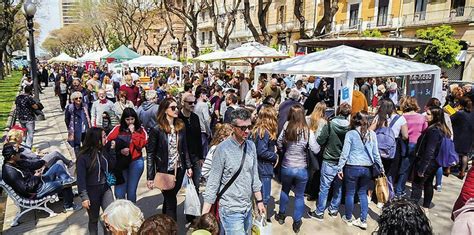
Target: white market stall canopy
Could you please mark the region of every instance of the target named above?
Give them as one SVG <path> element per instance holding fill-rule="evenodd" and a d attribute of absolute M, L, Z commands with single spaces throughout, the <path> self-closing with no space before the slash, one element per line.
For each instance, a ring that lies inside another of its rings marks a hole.
<path fill-rule="evenodd" d="M 123 64 L 129 67 L 181 67 L 183 63 L 173 60 L 169 59 L 165 57 L 159 56 L 140 56 L 140 57 L 127 61 L 123 62 Z"/>
<path fill-rule="evenodd" d="M 100 62 L 101 58 L 109 54 L 110 53 L 106 50 L 108 49 L 105 49 L 101 51 L 92 52 L 88 52 L 78 59 L 79 62 L 84 62 L 89 61 Z"/>
<path fill-rule="evenodd" d="M 222 59 L 226 53 L 226 51 L 218 50 L 219 51 L 212 52 L 207 54 L 201 55 L 197 57 L 193 58 L 193 60 L 198 61 L 206 62 L 210 62 L 215 61 L 222 60 Z"/>
<path fill-rule="evenodd" d="M 290 57 L 288 55 L 283 53 L 279 52 L 273 48 L 263 45 L 257 42 L 251 42 L 243 44 L 239 47 L 232 50 L 226 52 L 221 56 L 222 60 L 245 60 L 250 63 L 254 63 L 257 59 L 286 58 Z"/>
<path fill-rule="evenodd" d="M 50 63 L 72 63 L 77 62 L 77 59 L 71 57 L 65 53 L 62 53 L 56 57 L 54 57 L 47 61 Z"/>
<path fill-rule="evenodd" d="M 262 73 L 297 74 L 309 74 L 319 76 L 335 78 L 337 82 L 335 84 L 335 93 L 342 88 L 348 89 L 348 99 L 341 98 L 341 101 L 351 102 L 354 79 L 358 77 L 398 76 L 400 75 L 429 74 L 434 74 L 433 96 L 441 100 L 442 93 L 440 77 L 441 70 L 438 66 L 409 61 L 397 58 L 342 45 L 340 46 L 301 56 L 298 56 L 280 61 L 266 64 L 255 67 L 255 80 Z M 254 85 L 259 84 L 257 79 Z"/>

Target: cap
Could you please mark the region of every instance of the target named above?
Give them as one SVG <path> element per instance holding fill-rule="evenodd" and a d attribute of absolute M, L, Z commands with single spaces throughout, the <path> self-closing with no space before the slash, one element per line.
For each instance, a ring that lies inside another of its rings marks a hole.
<path fill-rule="evenodd" d="M 28 131 L 27 130 L 27 128 L 23 128 L 23 127 L 17 124 L 17 125 L 12 126 L 11 129 L 12 130 Z"/>
<path fill-rule="evenodd" d="M 3 147 L 2 154 L 5 160 L 9 160 L 12 156 L 18 153 L 19 153 L 16 149 L 12 143 L 6 143 Z"/>

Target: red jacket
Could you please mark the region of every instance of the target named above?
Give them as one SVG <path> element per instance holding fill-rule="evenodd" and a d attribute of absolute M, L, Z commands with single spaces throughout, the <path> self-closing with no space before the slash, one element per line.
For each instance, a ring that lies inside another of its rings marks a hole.
<path fill-rule="evenodd" d="M 474 167 L 471 167 L 471 168 L 468 172 L 464 183 L 459 196 L 457 200 L 454 205 L 452 212 L 453 212 L 463 207 L 470 198 L 474 198 Z M 453 215 L 451 218 L 453 219 Z"/>
<path fill-rule="evenodd" d="M 130 100 L 135 106 L 139 106 L 140 97 L 139 93 L 139 89 L 138 87 L 134 85 L 130 87 L 125 84 L 121 86 L 120 87 L 119 91 L 126 91 L 127 93 L 127 100 Z"/>
<path fill-rule="evenodd" d="M 142 156 L 142 150 L 146 145 L 148 140 L 148 136 L 146 132 L 143 128 L 144 127 L 140 127 L 139 129 L 131 134 L 131 139 L 129 147 L 131 156 L 132 156 L 132 160 L 136 159 Z M 107 137 L 107 142 L 114 140 L 120 135 L 130 135 L 130 132 L 128 132 L 120 131 L 120 125 L 116 125 L 111 131 Z"/>

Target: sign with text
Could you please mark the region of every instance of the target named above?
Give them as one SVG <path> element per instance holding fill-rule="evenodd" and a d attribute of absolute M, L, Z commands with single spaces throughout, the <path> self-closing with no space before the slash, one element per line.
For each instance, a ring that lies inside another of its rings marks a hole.
<path fill-rule="evenodd" d="M 420 107 L 424 107 L 427 103 L 429 99 L 433 97 L 434 74 L 418 74 L 416 75 L 409 75 L 407 81 L 407 95 L 416 98 Z"/>
<path fill-rule="evenodd" d="M 87 71 L 95 70 L 96 66 L 96 65 L 95 61 L 87 61 L 85 62 L 86 70 Z"/>

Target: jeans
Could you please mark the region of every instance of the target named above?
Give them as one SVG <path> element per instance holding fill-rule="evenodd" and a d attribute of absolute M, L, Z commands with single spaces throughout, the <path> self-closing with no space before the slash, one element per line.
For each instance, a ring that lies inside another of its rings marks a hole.
<path fill-rule="evenodd" d="M 203 152 L 203 156 L 207 156 L 208 151 L 209 147 L 209 138 L 207 134 L 203 132 L 201 132 L 201 140 Z"/>
<path fill-rule="evenodd" d="M 42 157 L 42 161 L 43 159 L 46 163 L 46 165 L 48 168 L 50 167 L 54 164 L 59 161 L 61 161 L 65 164 L 69 166 L 71 163 L 72 165 L 72 160 L 67 159 L 66 157 L 59 152 L 57 151 L 53 151 L 53 152 L 46 154 Z"/>
<path fill-rule="evenodd" d="M 134 160 L 130 163 L 129 168 L 123 171 L 123 176 L 125 180 L 125 183 L 115 186 L 115 195 L 117 199 L 126 199 L 132 202 L 136 203 L 136 193 L 139 181 L 142 174 L 144 170 L 144 160 L 142 156 L 138 159 Z"/>
<path fill-rule="evenodd" d="M 368 204 L 367 191 L 368 185 L 372 178 L 371 169 L 370 167 L 358 166 L 354 166 L 346 165 L 344 169 L 344 179 L 346 192 L 345 199 L 345 213 L 346 219 L 351 220 L 354 207 L 354 197 L 357 189 L 360 202 L 361 212 L 360 219 L 363 223 L 367 221 L 368 208 Z"/>
<path fill-rule="evenodd" d="M 271 183 L 272 177 L 260 177 L 260 180 L 262 184 L 262 186 L 261 190 L 263 202 L 265 206 L 267 206 L 270 200 L 271 194 Z"/>
<path fill-rule="evenodd" d="M 181 188 L 185 172 L 186 171 L 179 167 L 176 173 L 176 181 L 175 186 L 173 189 L 169 190 L 163 190 L 162 192 L 164 200 L 163 201 L 162 211 L 164 215 L 165 214 L 168 215 L 176 221 L 177 221 L 177 194 L 178 192 Z M 174 174 L 174 170 L 167 173 L 170 174 Z"/>
<path fill-rule="evenodd" d="M 22 127 L 27 129 L 27 133 L 26 144 L 25 142 L 26 146 L 27 146 L 31 148 L 33 143 L 33 139 L 35 126 L 35 121 L 25 121 L 21 120 L 19 121 Z"/>
<path fill-rule="evenodd" d="M 64 165 L 59 163 L 55 163 L 42 175 L 42 179 L 45 181 L 58 181 L 63 182 L 68 180 L 71 179 L 71 178 Z"/>
<path fill-rule="evenodd" d="M 93 235 L 98 234 L 98 225 L 99 219 L 100 209 L 105 210 L 114 200 L 113 194 L 110 188 L 107 184 L 97 185 L 87 186 L 87 193 L 89 197 L 90 203 L 90 209 L 87 210 L 88 216 L 89 217 L 88 228 L 89 234 Z"/>
<path fill-rule="evenodd" d="M 252 211 L 250 207 L 244 212 L 236 212 L 230 211 L 222 207 L 219 207 L 220 227 L 221 225 L 220 234 L 223 235 L 239 235 L 250 234 L 250 230 L 252 225 Z"/>
<path fill-rule="evenodd" d="M 51 195 L 59 192 L 62 190 L 63 195 L 64 199 L 64 207 L 67 208 L 73 206 L 73 195 L 71 187 L 63 188 L 63 181 L 70 179 L 70 177 L 63 165 L 58 164 L 54 164 L 54 165 L 50 167 L 48 171 L 42 176 L 43 182 L 42 186 L 38 189 L 36 197 L 38 198 L 42 198 L 48 195 Z"/>
<path fill-rule="evenodd" d="M 433 160 L 432 160 L 424 173 L 423 177 L 418 176 L 417 170 L 416 172 L 415 170 L 415 176 L 412 185 L 412 192 L 411 197 L 414 201 L 418 201 L 421 197 L 422 195 L 422 191 L 424 191 L 424 196 L 423 207 L 428 208 L 430 207 L 433 196 L 434 190 L 433 184 L 433 180 L 439 167 L 439 165 Z"/>
<path fill-rule="evenodd" d="M 405 189 L 406 183 L 410 174 L 412 170 L 415 159 L 416 158 L 415 153 L 416 144 L 414 143 L 409 143 L 408 148 L 408 155 L 401 158 L 401 163 L 399 173 L 399 178 L 397 184 L 396 182 L 395 191 L 395 195 L 397 196 L 401 196 L 405 194 Z"/>
<path fill-rule="evenodd" d="M 435 185 L 437 186 L 441 186 L 442 185 L 443 169 L 442 167 L 439 167 L 436 173 L 436 181 Z"/>
<path fill-rule="evenodd" d="M 289 192 L 291 188 L 295 195 L 295 201 L 293 217 L 293 222 L 300 222 L 304 211 L 304 192 L 308 178 L 308 174 L 307 169 L 303 168 L 291 168 L 281 167 L 282 188 L 280 198 L 280 213 L 285 215 L 287 206 L 289 199 Z"/>
<path fill-rule="evenodd" d="M 337 163 L 333 163 L 325 161 L 323 161 L 321 166 L 320 191 L 316 210 L 316 214 L 320 215 L 324 213 L 326 206 L 328 196 L 328 192 L 331 187 L 331 183 L 333 186 L 333 195 L 330 206 L 328 208 L 330 212 L 337 212 L 341 201 L 342 195 L 342 181 L 336 176 L 338 170 Z"/>

